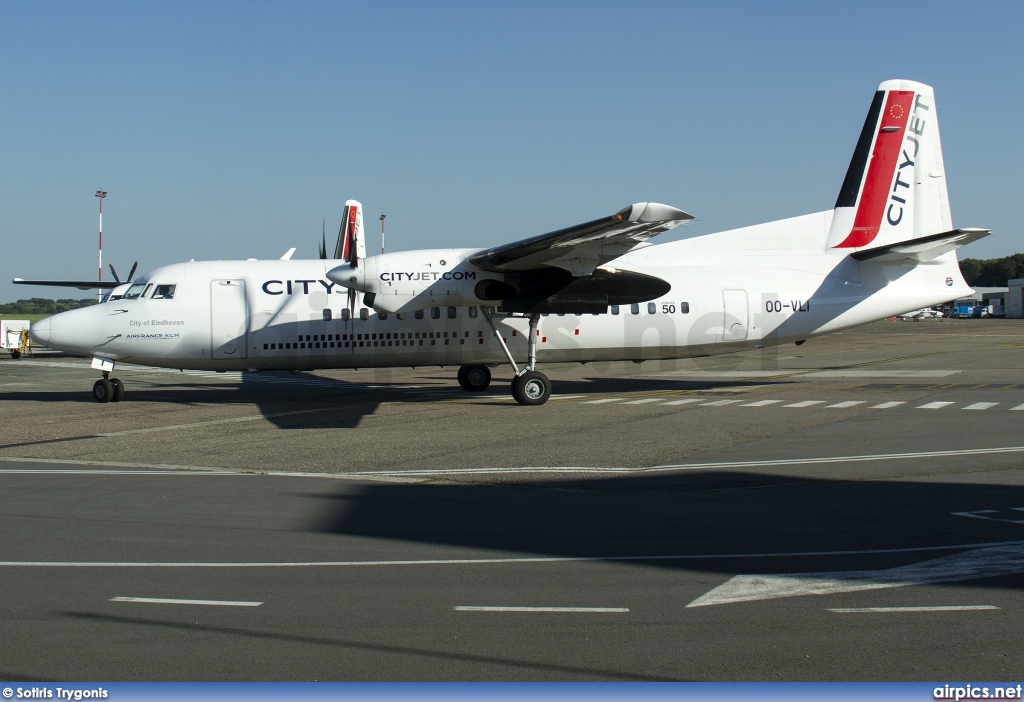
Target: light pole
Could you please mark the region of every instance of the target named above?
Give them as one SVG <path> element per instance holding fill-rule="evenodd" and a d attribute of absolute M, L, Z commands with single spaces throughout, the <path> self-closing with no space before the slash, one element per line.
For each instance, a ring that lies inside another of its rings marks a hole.
<path fill-rule="evenodd" d="M 381 253 L 383 254 L 385 251 L 385 247 L 384 245 L 385 241 L 384 237 L 385 231 L 385 222 L 386 214 L 382 213 L 380 216 L 382 239 L 382 246 Z"/>
<path fill-rule="evenodd" d="M 99 200 L 99 238 L 98 261 L 98 282 L 102 282 L 102 209 L 103 199 L 107 196 L 107 192 L 101 189 L 96 191 L 95 195 Z M 103 289 L 98 289 L 97 296 L 98 301 L 102 300 Z"/>

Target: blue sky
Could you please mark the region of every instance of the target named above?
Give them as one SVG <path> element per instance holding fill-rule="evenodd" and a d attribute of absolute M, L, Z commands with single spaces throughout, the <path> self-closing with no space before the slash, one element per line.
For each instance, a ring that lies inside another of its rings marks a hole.
<path fill-rule="evenodd" d="M 960 256 L 993 257 L 1024 251 L 1024 235 L 1011 213 L 1023 186 L 1021 138 L 1024 2 L 698 3 L 670 2 L 252 2 L 4 3 L 0 28 L 0 262 L 0 303 L 31 296 L 65 297 L 60 289 L 15 287 L 10 277 L 94 278 L 96 271 L 97 188 L 104 187 L 104 257 L 124 274 L 136 258 L 143 270 L 184 259 L 275 258 L 294 245 L 297 257 L 314 257 L 324 217 L 332 246 L 345 199 L 357 198 L 365 205 L 369 250 L 379 249 L 379 213 L 387 212 L 387 250 L 497 245 L 606 215 L 630 203 L 649 200 L 675 205 L 698 216 L 686 235 L 712 232 L 831 208 L 876 85 L 887 78 L 909 78 L 935 86 L 954 224 L 990 227 L 996 234 L 962 250 Z"/>

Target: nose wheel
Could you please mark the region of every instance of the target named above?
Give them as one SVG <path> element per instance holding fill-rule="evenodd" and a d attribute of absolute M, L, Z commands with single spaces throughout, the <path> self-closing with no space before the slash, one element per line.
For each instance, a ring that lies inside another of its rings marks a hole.
<path fill-rule="evenodd" d="M 117 378 L 110 378 L 106 377 L 97 380 L 93 387 L 92 392 L 93 399 L 100 403 L 119 402 L 123 399 L 125 390 L 123 382 Z"/>

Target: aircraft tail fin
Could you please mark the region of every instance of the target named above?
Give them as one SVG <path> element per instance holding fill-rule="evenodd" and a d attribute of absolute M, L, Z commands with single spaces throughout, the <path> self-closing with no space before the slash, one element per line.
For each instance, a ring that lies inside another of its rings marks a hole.
<path fill-rule="evenodd" d="M 348 200 L 345 204 L 338 238 L 333 258 L 344 260 L 354 267 L 358 267 L 359 262 L 366 257 L 362 207 L 360 203 L 354 200 Z"/>
<path fill-rule="evenodd" d="M 908 80 L 891 80 L 882 83 L 876 91 L 836 203 L 827 246 L 843 250 L 854 250 L 869 246 L 879 247 L 953 231 L 949 205 L 933 89 L 929 86 Z"/>

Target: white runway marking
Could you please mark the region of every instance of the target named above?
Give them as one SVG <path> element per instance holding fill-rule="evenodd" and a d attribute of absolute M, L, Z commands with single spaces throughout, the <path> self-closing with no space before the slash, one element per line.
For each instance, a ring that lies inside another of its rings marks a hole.
<path fill-rule="evenodd" d="M 647 398 L 625 402 L 624 404 L 631 405 L 643 404 L 662 401 L 663 397 L 656 397 L 654 398 Z"/>
<path fill-rule="evenodd" d="M 765 600 L 808 595 L 823 595 L 898 587 L 954 582 L 1022 573 L 1024 569 L 1024 544 L 979 548 L 965 552 L 909 565 L 877 570 L 746 575 L 738 575 L 689 603 L 686 607 L 695 607 Z"/>
<path fill-rule="evenodd" d="M 967 406 L 961 409 L 968 410 L 986 410 L 1001 403 L 995 402 L 978 402 Z"/>
<path fill-rule="evenodd" d="M 784 405 L 784 407 L 789 408 L 800 408 L 809 407 L 815 405 L 822 404 L 826 401 L 802 401 L 800 402 Z"/>
<path fill-rule="evenodd" d="M 741 402 L 741 400 L 719 400 L 717 401 L 707 402 L 700 405 L 701 406 L 720 406 L 732 404 Z"/>
<path fill-rule="evenodd" d="M 847 408 L 866 403 L 864 401 L 846 401 L 826 406 L 826 408 Z"/>
<path fill-rule="evenodd" d="M 704 560 L 778 558 L 794 557 L 800 558 L 929 552 L 987 548 L 1024 548 L 1024 541 L 995 542 L 919 547 L 825 551 L 715 554 L 686 554 L 664 555 L 516 557 L 502 558 L 398 560 L 376 561 L 309 561 L 287 562 L 110 562 L 36 561 L 0 561 L 0 567 L 89 568 L 264 568 L 365 567 L 533 564 L 581 562 L 648 562 L 678 560 Z"/>
<path fill-rule="evenodd" d="M 999 610 L 999 607 L 991 605 L 965 605 L 961 606 L 903 606 L 881 607 L 847 608 L 828 608 L 828 611 L 836 613 L 890 613 L 913 612 L 934 612 L 959 611 Z"/>
<path fill-rule="evenodd" d="M 663 403 L 664 405 L 668 405 L 673 406 L 694 403 L 702 400 L 698 398 L 690 398 L 686 399 L 672 401 Z"/>
<path fill-rule="evenodd" d="M 1011 408 L 1010 407 L 1010 411 L 1019 411 L 1024 410 L 1024 404 L 1021 404 Z"/>
<path fill-rule="evenodd" d="M 607 398 L 595 400 L 590 400 L 583 403 L 585 404 L 600 404 L 613 402 L 617 402 L 621 401 L 625 399 L 623 396 L 618 398 Z"/>
<path fill-rule="evenodd" d="M 366 471 L 346 473 L 320 473 L 277 471 L 240 471 L 223 468 L 74 460 L 0 457 L 0 462 L 84 465 L 121 467 L 154 468 L 159 470 L 118 471 L 117 474 L 156 475 L 184 475 L 249 476 L 258 475 L 283 478 L 309 478 L 339 480 L 419 478 L 452 475 L 520 474 L 640 474 L 651 472 L 790 466 L 928 458 L 936 458 L 1015 453 L 1024 453 L 1024 446 L 1001 447 L 918 452 L 756 460 L 669 464 L 637 468 L 623 467 L 569 466 L 527 466 L 511 468 L 478 468 Z M 106 471 L 71 469 L 0 469 L 0 474 L 17 474 L 60 475 L 64 474 L 103 475 Z"/>
<path fill-rule="evenodd" d="M 629 613 L 629 608 L 595 607 L 586 607 L 528 606 L 455 606 L 454 611 L 481 612 L 515 612 L 580 613 Z"/>
<path fill-rule="evenodd" d="M 742 407 L 761 407 L 783 402 L 782 400 L 762 400 L 754 402 L 740 405 Z"/>
<path fill-rule="evenodd" d="M 940 409 L 949 405 L 953 404 L 953 402 L 932 402 L 916 407 L 919 409 Z"/>
<path fill-rule="evenodd" d="M 137 597 L 115 597 L 110 599 L 111 602 L 124 602 L 154 604 L 169 604 L 190 605 L 213 606 L 254 607 L 262 605 L 264 602 L 240 601 L 198 600 L 186 599 L 151 598 Z"/>
<path fill-rule="evenodd" d="M 902 401 L 890 401 L 871 406 L 870 409 L 886 409 L 895 407 L 906 403 Z"/>

